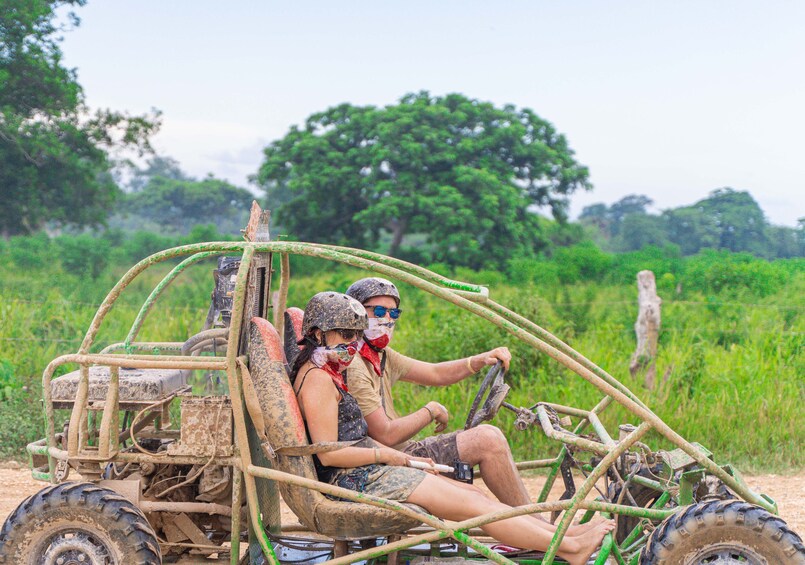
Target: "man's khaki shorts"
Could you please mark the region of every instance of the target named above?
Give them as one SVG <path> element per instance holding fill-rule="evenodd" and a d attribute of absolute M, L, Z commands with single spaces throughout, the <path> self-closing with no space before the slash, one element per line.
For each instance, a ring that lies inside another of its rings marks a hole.
<path fill-rule="evenodd" d="M 457 445 L 457 436 L 461 431 L 455 431 L 450 433 L 432 436 L 411 443 L 404 448 L 402 452 L 415 457 L 431 458 L 435 463 L 451 466 L 453 466 L 455 461 L 459 459 L 459 455 Z M 444 475 L 453 479 L 453 473 L 445 473 Z"/>

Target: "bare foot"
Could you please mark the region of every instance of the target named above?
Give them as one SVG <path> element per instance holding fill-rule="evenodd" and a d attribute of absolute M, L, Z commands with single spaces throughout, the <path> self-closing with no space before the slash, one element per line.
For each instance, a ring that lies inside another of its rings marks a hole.
<path fill-rule="evenodd" d="M 600 517 L 596 517 L 587 522 L 583 524 L 575 524 L 570 526 L 567 533 L 572 536 L 576 536 L 581 535 L 593 529 L 597 526 L 607 520 Z"/>
<path fill-rule="evenodd" d="M 600 516 L 592 519 L 588 522 L 583 524 L 574 524 L 569 527 L 565 535 L 576 536 L 584 534 L 603 522 L 606 520 Z M 553 532 L 557 529 L 556 524 L 553 524 L 543 517 L 535 514 L 531 516 L 539 521 L 542 526 L 549 531 Z"/>
<path fill-rule="evenodd" d="M 571 565 L 585 565 L 595 551 L 600 545 L 605 535 L 615 529 L 615 524 L 614 520 L 606 520 L 597 524 L 584 535 L 576 536 L 571 538 L 572 543 L 575 547 L 573 553 L 569 553 L 560 552 L 560 555 Z"/>

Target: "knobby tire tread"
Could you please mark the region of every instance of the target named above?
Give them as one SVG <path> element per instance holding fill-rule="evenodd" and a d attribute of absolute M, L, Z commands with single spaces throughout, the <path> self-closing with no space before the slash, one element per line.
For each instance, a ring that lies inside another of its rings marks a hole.
<path fill-rule="evenodd" d="M 9 563 L 20 533 L 46 510 L 62 507 L 83 507 L 97 512 L 99 516 L 110 523 L 109 529 L 116 529 L 124 534 L 131 552 L 126 557 L 126 565 L 158 565 L 162 563 L 158 542 L 152 528 L 143 514 L 136 506 L 123 496 L 113 491 L 89 483 L 69 482 L 50 486 L 27 498 L 19 505 L 6 520 L 0 530 L 0 563 L 4 564 Z"/>
<path fill-rule="evenodd" d="M 663 521 L 660 525 L 651 535 L 641 553 L 639 561 L 640 565 L 656 565 L 664 562 L 671 563 L 662 555 L 667 547 L 668 537 L 671 532 L 684 528 L 692 520 L 697 521 L 707 514 L 714 513 L 718 516 L 717 521 L 719 525 L 725 523 L 723 516 L 726 512 L 735 511 L 741 518 L 736 522 L 759 524 L 752 530 L 760 532 L 768 528 L 773 533 L 768 538 L 785 546 L 790 545 L 795 549 L 792 560 L 790 565 L 800 565 L 805 564 L 805 545 L 800 537 L 779 517 L 758 506 L 739 500 L 724 500 L 693 505 Z"/>

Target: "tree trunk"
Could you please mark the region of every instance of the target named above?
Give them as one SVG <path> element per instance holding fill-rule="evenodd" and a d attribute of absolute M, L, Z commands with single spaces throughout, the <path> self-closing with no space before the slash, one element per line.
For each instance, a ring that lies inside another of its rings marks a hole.
<path fill-rule="evenodd" d="M 639 312 L 635 327 L 637 346 L 630 363 L 630 371 L 633 377 L 637 372 L 645 370 L 645 385 L 649 390 L 654 388 L 656 376 L 656 359 L 661 317 L 661 299 L 656 292 L 655 276 L 652 271 L 644 270 L 637 274 Z"/>
<path fill-rule="evenodd" d="M 389 253 L 390 256 L 397 257 L 400 246 L 403 238 L 407 229 L 407 220 L 393 220 L 390 224 L 393 237 Z"/>

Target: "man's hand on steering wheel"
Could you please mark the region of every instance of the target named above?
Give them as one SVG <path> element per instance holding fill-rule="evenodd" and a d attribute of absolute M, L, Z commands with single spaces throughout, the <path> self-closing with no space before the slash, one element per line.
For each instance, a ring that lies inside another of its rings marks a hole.
<path fill-rule="evenodd" d="M 483 365 L 476 370 L 476 372 L 480 371 L 484 367 L 493 365 L 499 361 L 503 363 L 504 369 L 508 371 L 512 355 L 507 347 L 499 347 L 489 351 L 475 356 L 471 359 L 472 368 L 475 368 L 474 364 L 478 362 L 476 360 L 479 356 L 483 361 Z"/>
<path fill-rule="evenodd" d="M 464 429 L 468 430 L 478 425 L 484 421 L 491 420 L 497 413 L 510 389 L 509 385 L 504 382 L 505 369 L 502 360 L 495 358 L 495 362 L 484 378 L 469 410 Z"/>

